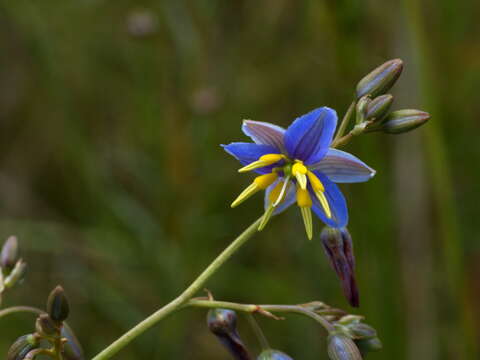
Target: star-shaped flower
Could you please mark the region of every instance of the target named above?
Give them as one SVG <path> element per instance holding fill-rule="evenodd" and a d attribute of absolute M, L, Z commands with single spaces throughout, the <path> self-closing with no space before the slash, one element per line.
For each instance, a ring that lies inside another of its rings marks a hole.
<path fill-rule="evenodd" d="M 265 190 L 265 214 L 258 230 L 262 230 L 272 215 L 278 214 L 296 202 L 301 211 L 308 238 L 312 239 L 312 210 L 326 225 L 336 228 L 346 227 L 348 220 L 348 211 L 343 195 L 335 183 L 346 183 L 365 182 L 375 175 L 375 171 L 353 155 L 330 147 L 337 124 L 337 116 L 335 111 L 327 107 L 323 107 L 314 110 L 296 119 L 286 130 L 270 123 L 245 120 L 242 127 L 243 132 L 252 139 L 254 143 L 237 142 L 222 146 L 226 151 L 240 161 L 243 166 L 238 172 L 254 171 L 259 174 L 250 186 L 245 189 L 232 204 L 233 208 L 260 190 Z"/>

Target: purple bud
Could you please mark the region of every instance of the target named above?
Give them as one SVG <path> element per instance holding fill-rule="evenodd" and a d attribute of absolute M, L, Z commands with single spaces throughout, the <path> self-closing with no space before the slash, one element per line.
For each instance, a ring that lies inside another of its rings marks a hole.
<path fill-rule="evenodd" d="M 378 351 L 382 349 L 382 343 L 378 337 L 373 337 L 375 338 L 364 339 L 354 340 L 355 343 L 360 351 L 363 357 L 364 356 L 368 353 Z"/>
<path fill-rule="evenodd" d="M 62 322 L 67 319 L 69 312 L 69 304 L 65 294 L 64 290 L 61 286 L 57 286 L 50 294 L 47 303 L 47 311 L 51 319 L 56 322 Z"/>
<path fill-rule="evenodd" d="M 327 339 L 328 349 L 328 354 L 331 360 L 361 360 L 362 358 L 359 350 L 352 339 L 342 334 L 330 334 Z"/>
<path fill-rule="evenodd" d="M 385 93 L 393 86 L 403 70 L 403 61 L 399 59 L 393 59 L 379 66 L 367 75 L 358 83 L 356 91 L 357 93 L 357 98 L 367 95 L 374 97 Z"/>
<path fill-rule="evenodd" d="M 44 337 L 59 337 L 60 333 L 60 330 L 56 323 L 50 318 L 48 314 L 40 314 L 36 321 L 36 329 L 37 333 Z"/>
<path fill-rule="evenodd" d="M 234 311 L 225 309 L 211 309 L 207 315 L 207 323 L 211 332 L 216 335 L 219 340 L 236 360 L 250 360 L 252 359 L 247 349 L 243 343 L 236 329 L 237 316 Z"/>
<path fill-rule="evenodd" d="M 38 340 L 34 334 L 28 334 L 30 335 L 25 335 L 18 338 L 11 346 L 8 352 L 7 356 L 7 360 L 23 360 L 26 355 L 34 348 L 38 347 Z"/>
<path fill-rule="evenodd" d="M 410 131 L 422 125 L 427 122 L 430 118 L 430 114 L 426 112 L 418 110 L 412 109 L 404 109 L 392 112 L 385 120 L 385 121 L 380 128 L 383 132 L 391 134 L 398 134 Z"/>
<path fill-rule="evenodd" d="M 10 236 L 6 241 L 2 249 L 0 256 L 0 267 L 8 271 L 12 270 L 16 263 L 18 258 L 18 242 L 16 236 Z"/>
<path fill-rule="evenodd" d="M 332 267 L 340 278 L 344 293 L 351 306 L 355 307 L 359 307 L 359 295 L 354 273 L 355 263 L 352 240 L 350 234 L 346 228 L 337 229 L 335 228 L 325 227 L 320 235 L 324 249 Z"/>

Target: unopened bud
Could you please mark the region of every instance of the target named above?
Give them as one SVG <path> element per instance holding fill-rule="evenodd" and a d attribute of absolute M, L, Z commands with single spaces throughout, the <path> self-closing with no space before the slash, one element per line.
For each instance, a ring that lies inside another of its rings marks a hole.
<path fill-rule="evenodd" d="M 66 360 L 83 360 L 85 359 L 83 350 L 81 345 L 72 329 L 65 323 L 64 322 L 61 332 L 61 337 L 67 340 L 64 345 L 63 355 Z"/>
<path fill-rule="evenodd" d="M 391 134 L 397 134 L 406 132 L 414 129 L 422 125 L 430 119 L 430 114 L 419 110 L 409 109 L 404 109 L 402 110 L 394 111 L 387 117 L 385 121 L 380 128 L 383 132 Z"/>
<path fill-rule="evenodd" d="M 64 289 L 60 286 L 57 286 L 50 294 L 47 303 L 47 311 L 51 319 L 57 322 L 61 322 L 67 319 L 69 312 L 69 306 L 68 301 L 65 295 Z"/>
<path fill-rule="evenodd" d="M 0 267 L 8 272 L 13 269 L 18 258 L 18 242 L 16 236 L 10 236 L 6 241 L 2 249 L 0 256 Z"/>
<path fill-rule="evenodd" d="M 371 101 L 368 105 L 366 116 L 366 119 L 372 121 L 376 123 L 380 122 L 388 113 L 393 102 L 393 96 L 390 94 L 386 94 L 377 97 Z"/>
<path fill-rule="evenodd" d="M 207 323 L 210 330 L 213 333 L 236 360 L 250 360 L 251 357 L 247 349 L 243 343 L 236 329 L 237 317 L 236 313 L 233 310 L 221 309 L 216 308 L 209 311 L 207 315 Z"/>
<path fill-rule="evenodd" d="M 263 352 L 257 357 L 257 360 L 293 360 L 293 358 L 292 358 L 286 354 L 280 351 L 271 349 L 268 349 L 268 350 L 261 351 Z"/>
<path fill-rule="evenodd" d="M 353 244 L 350 234 L 346 228 L 339 229 L 335 228 L 325 227 L 322 231 L 320 236 L 326 254 L 329 259 L 331 265 L 337 274 L 341 281 L 344 293 L 351 306 L 355 307 L 359 307 L 359 296 L 358 289 L 356 284 L 354 271 L 355 267 L 355 261 L 353 251 Z"/>
<path fill-rule="evenodd" d="M 378 337 L 374 337 L 374 338 L 367 339 L 363 339 L 355 340 L 355 343 L 360 351 L 361 355 L 364 356 L 368 353 L 377 351 L 381 350 L 383 345 Z"/>
<path fill-rule="evenodd" d="M 32 334 L 28 334 L 30 335 L 25 335 L 18 338 L 11 346 L 8 352 L 7 356 L 7 360 L 23 360 L 30 351 L 38 346 L 38 339 Z"/>
<path fill-rule="evenodd" d="M 356 90 L 357 98 L 361 98 L 362 96 L 369 95 L 373 97 L 384 94 L 393 86 L 403 70 L 403 61 L 399 59 L 394 59 L 384 63 L 365 76 L 358 84 Z"/>
<path fill-rule="evenodd" d="M 36 323 L 36 331 L 41 335 L 47 337 L 51 337 L 58 336 L 60 332 L 58 327 L 56 323 L 46 314 L 42 314 L 37 318 Z"/>
<path fill-rule="evenodd" d="M 27 269 L 27 265 L 22 259 L 18 260 L 13 269 L 10 273 L 4 280 L 4 284 L 5 288 L 11 288 L 22 280 L 25 274 Z"/>
<path fill-rule="evenodd" d="M 356 124 L 359 124 L 365 121 L 366 119 L 367 110 L 369 105 L 372 100 L 369 96 L 364 96 L 358 100 L 356 107 Z"/>
<path fill-rule="evenodd" d="M 376 330 L 372 327 L 366 324 L 362 323 L 356 323 L 354 324 L 349 325 L 351 326 L 347 326 L 349 334 L 350 334 L 353 339 L 364 339 L 373 338 L 377 336 L 377 334 Z"/>
<path fill-rule="evenodd" d="M 328 336 L 327 340 L 328 354 L 331 360 L 362 360 L 362 358 L 359 350 L 352 339 L 342 334 L 332 334 Z"/>

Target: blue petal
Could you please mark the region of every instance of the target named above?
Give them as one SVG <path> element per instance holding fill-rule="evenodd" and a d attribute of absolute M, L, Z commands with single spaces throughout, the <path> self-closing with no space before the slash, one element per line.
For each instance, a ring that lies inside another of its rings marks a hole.
<path fill-rule="evenodd" d="M 346 152 L 330 148 L 324 158 L 319 162 L 310 166 L 310 169 L 317 170 L 324 174 L 332 181 L 338 183 L 350 183 L 363 182 L 369 180 L 375 175 L 375 171 L 356 157 Z"/>
<path fill-rule="evenodd" d="M 346 226 L 348 222 L 348 212 L 346 202 L 344 197 L 337 185 L 331 181 L 323 174 L 318 171 L 314 171 L 314 173 L 321 181 L 325 188 L 325 195 L 328 201 L 332 215 L 332 217 L 328 218 L 325 213 L 322 206 L 313 192 L 310 187 L 310 193 L 313 203 L 312 209 L 319 218 L 327 225 L 334 228 L 341 228 Z"/>
<path fill-rule="evenodd" d="M 273 215 L 279 214 L 296 202 L 296 190 L 294 185 L 291 180 L 286 191 L 285 199 L 279 204 L 273 213 Z M 285 178 L 279 178 L 271 185 L 266 189 L 265 194 L 265 198 L 264 203 L 265 211 L 269 207 L 270 203 L 269 198 L 269 194 L 280 181 L 283 182 Z"/>
<path fill-rule="evenodd" d="M 289 155 L 294 159 L 298 159 L 303 161 L 308 165 L 318 162 L 325 156 L 331 143 L 336 126 L 337 120 L 337 116 L 335 111 L 327 107 L 323 107 L 314 110 L 296 119 L 289 127 L 285 133 L 284 138 L 285 145 Z"/>
<path fill-rule="evenodd" d="M 225 151 L 236 158 L 244 166 L 258 160 L 262 156 L 266 154 L 280 153 L 278 149 L 270 145 L 266 145 L 250 143 L 236 142 L 228 145 L 221 145 Z M 260 174 L 265 174 L 271 172 L 271 169 L 277 165 L 275 164 L 273 165 L 253 170 Z"/>
<path fill-rule="evenodd" d="M 242 127 L 243 132 L 252 139 L 255 143 L 269 145 L 273 146 L 282 152 L 286 152 L 284 144 L 284 137 L 285 129 L 276 125 L 269 123 L 265 122 L 261 122 L 250 120 L 244 120 Z"/>

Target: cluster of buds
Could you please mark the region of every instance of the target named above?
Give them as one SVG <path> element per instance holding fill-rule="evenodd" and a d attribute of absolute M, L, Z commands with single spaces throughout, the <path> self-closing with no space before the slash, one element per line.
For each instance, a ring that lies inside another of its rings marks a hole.
<path fill-rule="evenodd" d="M 375 69 L 367 75 L 358 83 L 356 91 L 356 104 L 355 109 L 356 117 L 355 126 L 352 131 L 353 136 L 361 133 L 379 131 L 390 134 L 398 134 L 410 131 L 422 125 L 429 120 L 430 116 L 427 112 L 413 109 L 405 109 L 389 112 L 393 102 L 393 96 L 387 93 L 400 76 L 403 69 L 403 62 L 399 59 L 395 59 L 386 62 Z"/>
<path fill-rule="evenodd" d="M 18 255 L 18 239 L 14 236 L 12 236 L 7 239 L 2 248 L 0 255 L 0 305 L 2 298 L 2 293 L 6 290 L 20 283 L 23 279 L 26 269 L 26 264 Z"/>
<path fill-rule="evenodd" d="M 41 356 L 47 356 L 53 359 L 80 360 L 84 360 L 83 351 L 74 333 L 65 322 L 69 314 L 69 305 L 62 286 L 57 286 L 50 294 L 47 303 L 47 312 L 39 315 L 36 320 L 34 333 L 20 336 L 13 344 L 10 348 L 7 356 L 7 360 L 21 360 L 34 359 Z"/>
<path fill-rule="evenodd" d="M 210 330 L 219 340 L 235 360 L 253 360 L 252 356 L 244 344 L 239 335 L 237 328 L 237 315 L 235 311 L 217 308 L 209 311 L 207 315 L 207 323 Z M 267 349 L 262 351 L 256 360 L 294 360 L 286 354 L 280 351 L 272 349 Z"/>
<path fill-rule="evenodd" d="M 362 322 L 363 317 L 355 315 L 346 315 L 333 322 L 335 329 L 335 331 L 328 336 L 328 351 L 329 355 L 332 360 L 359 360 L 368 353 L 380 350 L 383 347 L 375 329 L 369 325 Z"/>

